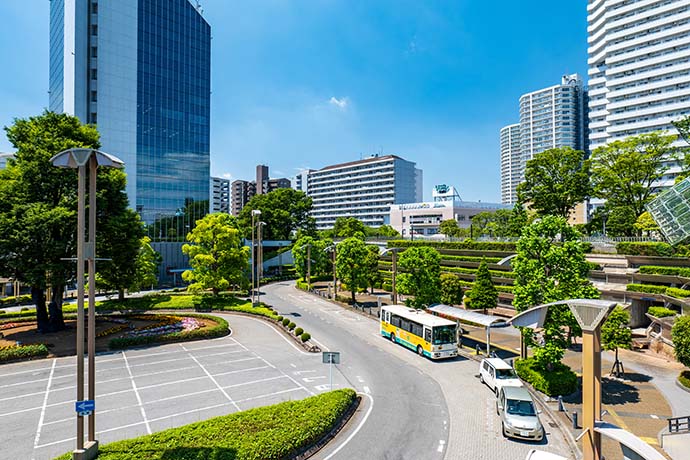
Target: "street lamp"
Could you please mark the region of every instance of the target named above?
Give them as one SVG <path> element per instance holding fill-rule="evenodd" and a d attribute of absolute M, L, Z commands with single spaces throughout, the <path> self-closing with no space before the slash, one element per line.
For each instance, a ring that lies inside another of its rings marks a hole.
<path fill-rule="evenodd" d="M 267 224 L 260 220 L 257 224 L 257 234 L 258 244 L 257 253 L 258 251 L 257 260 L 257 304 L 261 303 L 260 302 L 261 286 L 261 279 L 263 275 L 263 259 L 262 236 L 262 227 Z"/>
<path fill-rule="evenodd" d="M 116 168 L 123 168 L 124 162 L 115 156 L 93 149 L 76 148 L 63 151 L 51 158 L 51 163 L 57 167 L 78 169 L 78 210 L 77 233 L 77 304 L 78 308 L 77 325 L 77 408 L 81 404 L 82 411 L 77 411 L 77 445 L 73 455 L 73 460 L 94 459 L 98 452 L 98 442 L 95 438 L 95 404 L 91 410 L 86 409 L 89 405 L 84 403 L 84 261 L 88 260 L 88 283 L 89 289 L 88 318 L 88 399 L 92 405 L 95 400 L 95 283 L 96 207 L 96 179 L 98 166 Z M 89 168 L 89 205 L 88 242 L 84 242 L 85 232 L 85 185 L 87 164 Z M 84 413 L 88 413 L 88 443 L 84 444 Z"/>
<path fill-rule="evenodd" d="M 391 299 L 393 304 L 397 304 L 397 292 L 396 288 L 397 266 L 397 252 L 404 250 L 403 248 L 399 248 L 395 247 L 396 248 L 389 248 L 384 250 L 380 255 L 382 256 L 388 252 L 392 252 L 392 292 Z"/>
<path fill-rule="evenodd" d="M 255 218 L 261 215 L 261 211 L 257 209 L 251 210 L 252 222 L 252 240 L 251 249 L 252 271 L 252 280 L 251 297 L 252 307 L 255 303 L 255 292 L 256 270 L 256 265 L 255 233 L 255 226 L 256 228 Z"/>
<path fill-rule="evenodd" d="M 300 247 L 300 249 L 304 248 L 306 245 L 307 249 L 307 279 L 308 289 L 311 289 L 311 257 L 310 253 L 311 245 L 312 244 L 308 243 Z"/>
<path fill-rule="evenodd" d="M 337 267 L 336 263 L 337 251 L 336 247 L 337 243 L 333 243 L 335 244 L 329 246 L 325 248 L 325 251 L 332 252 L 333 277 L 333 300 L 337 300 L 337 273 L 336 271 Z"/>

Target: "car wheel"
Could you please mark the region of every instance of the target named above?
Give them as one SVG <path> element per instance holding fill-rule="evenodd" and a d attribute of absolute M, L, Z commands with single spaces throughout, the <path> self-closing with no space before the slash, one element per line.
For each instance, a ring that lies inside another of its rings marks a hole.
<path fill-rule="evenodd" d="M 498 404 L 498 401 L 496 401 L 496 411 L 497 415 L 501 416 L 500 415 L 499 406 Z"/>
<path fill-rule="evenodd" d="M 394 335 L 393 332 L 390 336 L 390 340 L 394 343 L 396 343 L 395 333 Z"/>
<path fill-rule="evenodd" d="M 417 352 L 419 356 L 424 356 L 423 349 L 420 344 L 419 346 L 418 344 L 417 348 Z"/>
<path fill-rule="evenodd" d="M 499 394 L 499 388 L 496 386 L 494 390 L 496 398 L 498 398 Z"/>
<path fill-rule="evenodd" d="M 503 421 L 501 424 L 501 429 L 503 437 L 507 438 L 508 436 L 505 430 L 505 427 Z"/>
<path fill-rule="evenodd" d="M 485 383 L 484 380 L 483 375 L 480 373 L 479 377 L 480 381 L 482 384 Z"/>

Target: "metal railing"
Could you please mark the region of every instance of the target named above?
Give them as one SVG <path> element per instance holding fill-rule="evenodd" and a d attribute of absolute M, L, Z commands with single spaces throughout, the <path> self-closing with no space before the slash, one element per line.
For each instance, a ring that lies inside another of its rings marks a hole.
<path fill-rule="evenodd" d="M 680 417 L 668 418 L 668 424 L 669 432 L 671 433 L 686 432 L 690 432 L 690 416 L 684 416 Z"/>

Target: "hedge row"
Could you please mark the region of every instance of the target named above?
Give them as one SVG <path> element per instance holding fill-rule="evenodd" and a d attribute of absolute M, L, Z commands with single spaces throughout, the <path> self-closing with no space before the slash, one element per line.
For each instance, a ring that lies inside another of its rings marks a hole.
<path fill-rule="evenodd" d="M 647 313 L 655 317 L 660 318 L 674 316 L 678 313 L 674 310 L 664 307 L 656 306 L 652 306 L 648 309 Z"/>
<path fill-rule="evenodd" d="M 519 359 L 515 361 L 515 369 L 520 378 L 531 384 L 537 390 L 549 396 L 568 395 L 576 391 L 578 387 L 578 379 L 576 374 L 567 365 L 560 363 L 555 364 L 553 371 L 546 371 L 539 368 L 533 358 Z"/>
<path fill-rule="evenodd" d="M 441 266 L 441 272 L 450 272 L 466 274 L 476 275 L 478 269 L 469 268 L 461 267 L 453 267 Z M 516 278 L 516 274 L 514 272 L 510 271 L 488 270 L 493 277 L 508 278 L 512 279 Z"/>
<path fill-rule="evenodd" d="M 690 370 L 685 370 L 680 373 L 678 380 L 684 387 L 690 389 Z"/>
<path fill-rule="evenodd" d="M 295 401 L 288 401 L 275 405 L 257 408 L 214 418 L 136 438 L 110 443 L 99 447 L 98 460 L 144 459 L 155 460 L 173 459 L 270 460 L 294 458 L 327 435 L 355 401 L 356 395 L 352 389 L 342 389 Z M 72 454 L 67 452 L 57 460 L 69 460 Z"/>
<path fill-rule="evenodd" d="M 13 296 L 8 296 L 0 299 L 0 306 L 8 306 L 26 304 L 32 303 L 32 297 L 29 295 L 21 295 L 17 297 Z"/>
<path fill-rule="evenodd" d="M 690 268 L 683 267 L 659 266 L 645 265 L 639 267 L 639 273 L 644 274 L 653 274 L 664 275 L 677 276 L 690 277 Z"/>
<path fill-rule="evenodd" d="M 402 240 L 390 240 L 386 243 L 388 247 L 402 247 L 425 246 L 441 249 L 457 249 L 480 250 L 494 250 L 510 252 L 514 252 L 516 249 L 516 243 L 512 242 L 486 242 L 467 239 L 461 242 L 448 242 L 421 240 L 416 241 Z"/>
<path fill-rule="evenodd" d="M 683 289 L 659 285 L 637 284 L 631 283 L 626 286 L 626 291 L 635 292 L 649 293 L 654 294 L 663 294 L 667 295 L 671 297 L 680 298 L 686 298 L 690 297 L 690 290 Z"/>
<path fill-rule="evenodd" d="M 204 327 L 190 331 L 184 331 L 161 335 L 130 337 L 114 338 L 109 341 L 109 348 L 115 350 L 144 345 L 162 343 L 178 342 L 202 339 L 209 339 L 223 336 L 229 334 L 229 324 L 223 319 L 218 317 L 206 315 L 185 315 L 210 320 L 216 322 L 216 325 L 211 327 Z"/>
<path fill-rule="evenodd" d="M 670 244 L 663 242 L 619 242 L 616 246 L 616 250 L 618 254 L 645 256 L 672 257 L 674 254 L 674 249 Z"/>
<path fill-rule="evenodd" d="M 46 357 L 49 353 L 47 346 L 44 344 L 31 344 L 27 345 L 12 346 L 0 348 L 0 363 L 16 360 L 24 360 L 34 358 Z"/>

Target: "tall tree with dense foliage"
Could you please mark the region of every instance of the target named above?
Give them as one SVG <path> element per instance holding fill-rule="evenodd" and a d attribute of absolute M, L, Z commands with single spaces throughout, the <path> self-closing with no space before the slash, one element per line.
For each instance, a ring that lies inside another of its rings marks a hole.
<path fill-rule="evenodd" d="M 650 213 L 646 211 L 638 217 L 634 225 L 633 226 L 636 231 L 642 234 L 649 236 L 653 233 L 660 233 L 660 228 Z"/>
<path fill-rule="evenodd" d="M 367 227 L 359 220 L 353 217 L 337 217 L 333 229 L 333 236 L 339 238 L 348 238 L 356 236 L 359 233 L 366 235 L 367 231 Z"/>
<path fill-rule="evenodd" d="M 306 280 L 308 271 L 310 268 L 312 277 L 328 274 L 331 271 L 332 265 L 330 254 L 325 250 L 334 243 L 329 239 L 317 239 L 310 236 L 303 236 L 294 243 L 292 251 L 295 262 L 295 268 L 298 275 L 302 278 Z M 311 259 L 311 266 L 308 265 L 308 254 Z"/>
<path fill-rule="evenodd" d="M 189 288 L 191 292 L 209 289 L 216 295 L 221 291 L 233 286 L 245 287 L 248 283 L 247 274 L 249 267 L 250 248 L 242 245 L 240 235 L 235 218 L 225 213 L 214 213 L 205 216 L 187 236 L 189 243 L 182 246 L 182 251 L 189 256 L 191 269 L 182 273 L 183 280 L 190 282 Z"/>
<path fill-rule="evenodd" d="M 632 346 L 632 332 L 628 326 L 630 320 L 630 316 L 627 310 L 618 305 L 609 315 L 601 328 L 601 340 L 602 348 L 606 350 L 615 350 L 615 358 L 611 373 L 612 375 L 619 376 L 624 373 L 624 369 L 619 357 L 618 348 L 630 349 Z"/>
<path fill-rule="evenodd" d="M 546 303 L 575 298 L 599 298 L 599 292 L 588 280 L 589 267 L 585 259 L 584 244 L 579 240 L 580 234 L 568 224 L 564 217 L 547 216 L 526 227 L 517 243 L 517 255 L 511 262 L 516 275 L 513 304 L 518 312 Z M 549 369 L 562 359 L 564 351 L 569 344 L 569 334 L 579 335 L 581 331 L 574 317 L 566 305 L 549 307 L 544 329 L 544 346 L 536 348 L 534 357 L 542 368 Z M 523 330 L 523 336 L 526 344 L 535 344 L 531 330 Z M 570 331 L 565 332 L 565 326 Z"/>
<path fill-rule="evenodd" d="M 456 220 L 454 219 L 448 219 L 441 222 L 439 226 L 439 232 L 449 237 L 459 237 L 461 233 L 461 230 Z"/>
<path fill-rule="evenodd" d="M 299 230 L 301 236 L 305 235 L 316 236 L 315 221 L 310 215 L 312 207 L 312 199 L 306 196 L 304 192 L 286 188 L 280 188 L 265 194 L 256 195 L 249 200 L 240 213 L 238 219 L 245 238 L 251 238 L 252 210 L 261 210 L 260 220 L 266 223 L 263 230 L 263 238 L 267 240 L 289 240 Z"/>
<path fill-rule="evenodd" d="M 337 246 L 336 263 L 336 273 L 338 278 L 347 285 L 347 287 L 351 292 L 351 298 L 353 305 L 356 301 L 355 295 L 358 288 L 365 288 L 367 285 L 367 261 L 368 251 L 367 246 L 364 241 L 356 237 L 352 237 L 344 240 Z"/>
<path fill-rule="evenodd" d="M 690 316 L 686 315 L 676 317 L 671 333 L 676 359 L 681 363 L 687 367 L 690 367 Z"/>
<path fill-rule="evenodd" d="M 158 268 L 162 261 L 162 256 L 152 248 L 150 238 L 144 236 L 140 241 L 140 249 L 135 261 L 136 271 L 136 276 L 135 285 L 129 289 L 137 291 L 146 287 L 150 287 L 158 283 L 158 279 L 157 274 Z"/>
<path fill-rule="evenodd" d="M 16 150 L 15 159 L 9 161 L 6 169 L 0 171 L 0 273 L 30 286 L 33 301 L 36 305 L 38 331 L 60 330 L 64 325 L 62 318 L 62 300 L 66 281 L 75 275 L 76 264 L 62 259 L 75 257 L 76 251 L 77 189 L 77 175 L 75 171 L 56 168 L 49 162 L 53 155 L 70 148 L 99 148 L 99 135 L 94 126 L 81 124 L 77 117 L 45 111 L 42 115 L 23 119 L 15 119 L 13 125 L 5 128 L 8 139 Z M 124 191 L 125 175 L 121 170 L 99 168 L 97 180 L 98 197 L 97 228 L 97 242 L 117 241 L 139 231 L 140 224 L 127 217 L 127 198 Z M 46 290 L 49 286 L 51 291 L 50 317 L 46 304 Z M 109 257 L 106 248 L 97 247 L 97 257 Z M 105 263 L 101 261 L 96 268 L 106 268 Z M 109 222 L 119 222 L 111 226 Z"/>
<path fill-rule="evenodd" d="M 378 268 L 380 256 L 380 250 L 378 246 L 372 244 L 367 246 L 367 256 L 365 262 L 366 270 L 367 286 L 370 287 L 373 295 L 375 286 L 382 282 L 382 276 Z"/>
<path fill-rule="evenodd" d="M 398 256 L 397 265 L 398 272 L 396 282 L 397 288 L 400 292 L 413 295 L 414 299 L 406 298 L 406 304 L 415 308 L 420 308 L 440 301 L 440 255 L 436 249 L 429 247 L 410 247 Z"/>
<path fill-rule="evenodd" d="M 508 236 L 513 237 L 520 237 L 521 234 L 524 227 L 528 225 L 529 221 L 529 217 L 527 211 L 524 206 L 520 203 L 515 203 L 515 204 L 511 211 L 510 217 L 508 223 Z"/>
<path fill-rule="evenodd" d="M 463 298 L 463 291 L 461 282 L 456 275 L 449 273 L 442 273 L 440 277 L 441 289 L 441 303 L 448 305 L 461 305 Z"/>
<path fill-rule="evenodd" d="M 537 154 L 526 163 L 525 180 L 517 187 L 521 202 L 527 203 L 530 208 L 536 211 L 538 215 L 554 215 L 567 218 L 573 210 L 577 204 L 581 203 L 590 196 L 590 164 L 586 157 L 584 152 L 567 147 L 560 147 L 547 150 Z"/>
<path fill-rule="evenodd" d="M 498 300 L 498 292 L 493 283 L 486 261 L 482 259 L 477 272 L 474 284 L 467 294 L 466 306 L 471 309 L 483 309 L 485 314 L 487 309 L 496 308 Z"/>
<path fill-rule="evenodd" d="M 654 195 L 653 184 L 661 179 L 668 169 L 664 162 L 678 157 L 677 149 L 671 146 L 676 136 L 652 132 L 615 141 L 595 149 L 592 155 L 591 178 L 595 196 L 605 199 L 611 210 L 618 207 L 626 207 L 630 209 L 634 220 L 645 211 L 644 206 Z"/>

